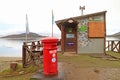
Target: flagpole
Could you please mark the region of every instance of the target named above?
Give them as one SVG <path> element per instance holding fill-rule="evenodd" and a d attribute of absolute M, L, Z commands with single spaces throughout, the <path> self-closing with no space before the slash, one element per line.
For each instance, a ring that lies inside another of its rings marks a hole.
<path fill-rule="evenodd" d="M 26 13 L 26 44 L 28 41 L 28 36 L 29 32 L 28 25 L 28 18 Z"/>
<path fill-rule="evenodd" d="M 28 39 L 28 36 L 26 32 L 26 44 L 28 42 L 27 37 Z"/>
<path fill-rule="evenodd" d="M 53 30 L 54 18 L 53 9 L 52 11 L 52 38 L 53 36 Z"/>
<path fill-rule="evenodd" d="M 53 23 L 52 25 L 52 38 L 53 36 Z"/>

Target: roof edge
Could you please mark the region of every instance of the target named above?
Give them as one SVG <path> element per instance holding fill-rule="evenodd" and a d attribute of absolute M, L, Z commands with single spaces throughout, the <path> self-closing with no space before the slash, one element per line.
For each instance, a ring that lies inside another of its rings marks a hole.
<path fill-rule="evenodd" d="M 104 14 L 108 11 L 103 11 L 99 12 L 88 14 L 80 16 L 72 17 L 70 17 L 68 18 L 55 21 L 56 24 L 59 28 L 61 31 L 60 27 L 60 24 L 66 20 L 72 18 L 73 19 L 84 18 L 92 16 L 95 16 L 100 14 Z"/>
<path fill-rule="evenodd" d="M 108 11 L 103 11 L 99 12 L 88 14 L 80 16 L 72 17 L 70 17 L 68 18 L 55 21 L 56 24 L 60 23 L 60 22 L 71 18 L 75 19 L 79 18 L 83 18 L 91 16 L 94 16 L 100 14 L 106 13 Z"/>

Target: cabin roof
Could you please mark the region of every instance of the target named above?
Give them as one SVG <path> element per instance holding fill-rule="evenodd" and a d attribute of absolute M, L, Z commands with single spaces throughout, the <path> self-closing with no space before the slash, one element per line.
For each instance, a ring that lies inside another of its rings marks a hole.
<path fill-rule="evenodd" d="M 65 19 L 55 21 L 55 22 L 60 30 L 61 30 L 61 25 L 66 21 L 70 19 L 76 20 L 81 18 L 85 18 L 98 15 L 103 14 L 104 14 L 108 11 L 100 11 L 102 12 L 98 12 L 90 14 L 80 16 L 67 18 Z"/>

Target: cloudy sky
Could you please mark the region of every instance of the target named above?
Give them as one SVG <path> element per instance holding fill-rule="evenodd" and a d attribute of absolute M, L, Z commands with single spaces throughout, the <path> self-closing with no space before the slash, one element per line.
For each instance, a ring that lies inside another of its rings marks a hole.
<path fill-rule="evenodd" d="M 49 35 L 51 35 L 52 21 L 52 10 L 53 8 L 54 15 L 54 19 L 55 21 L 58 20 L 71 17 L 79 16 L 81 15 L 81 11 L 79 10 L 79 6 L 85 6 L 84 14 L 89 14 L 98 12 L 107 10 L 106 18 L 107 34 L 113 34 L 117 32 L 120 32 L 120 8 L 120 0 L 0 0 L 0 35 L 8 34 L 25 32 L 26 18 L 26 14 L 28 14 L 29 30 L 32 32 L 41 33 L 45 33 L 45 34 L 49 33 Z M 54 34 L 58 33 L 59 35 L 60 33 L 60 32 L 55 23 L 54 25 Z"/>

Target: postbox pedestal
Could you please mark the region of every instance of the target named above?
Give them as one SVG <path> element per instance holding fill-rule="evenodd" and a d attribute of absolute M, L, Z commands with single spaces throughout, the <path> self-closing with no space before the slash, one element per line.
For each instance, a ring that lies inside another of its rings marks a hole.
<path fill-rule="evenodd" d="M 57 44 L 58 40 L 59 39 L 55 38 L 51 37 L 53 38 L 45 38 L 41 40 L 43 45 L 43 51 L 44 61 L 43 59 L 44 65 L 44 75 L 49 75 L 47 76 L 52 75 L 56 75 L 58 72 L 58 65 L 57 52 Z"/>

